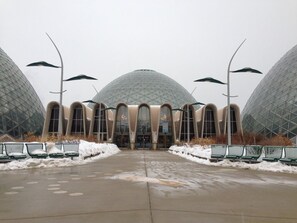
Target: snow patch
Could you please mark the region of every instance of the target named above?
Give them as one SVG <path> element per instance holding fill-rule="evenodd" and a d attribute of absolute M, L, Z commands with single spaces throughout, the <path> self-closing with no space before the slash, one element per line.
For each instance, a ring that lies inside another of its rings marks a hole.
<path fill-rule="evenodd" d="M 108 157 L 117 153 L 120 151 L 116 145 L 114 144 L 101 143 L 101 144 L 81 140 L 79 146 L 79 157 L 73 159 L 69 158 L 58 158 L 36 159 L 30 158 L 22 160 L 14 160 L 8 163 L 0 164 L 0 170 L 14 170 L 18 169 L 39 168 L 45 168 L 62 167 L 78 165 L 82 165 L 88 163 L 93 162 L 96 160 Z M 50 152 L 55 152 L 60 149 L 53 146 L 50 148 Z"/>
<path fill-rule="evenodd" d="M 256 170 L 263 171 L 280 172 L 283 173 L 292 173 L 297 174 L 297 167 L 295 166 L 290 166 L 283 164 L 279 162 L 271 162 L 261 161 L 260 163 L 254 164 L 250 164 L 243 162 L 232 162 L 226 159 L 222 161 L 215 163 L 217 162 L 210 162 L 209 160 L 211 156 L 211 150 L 210 146 L 207 146 L 195 145 L 191 147 L 189 146 L 172 146 L 169 148 L 169 152 L 200 164 L 212 166 L 225 167 L 231 167 L 236 168 Z M 192 156 L 191 154 L 195 155 L 196 156 Z"/>

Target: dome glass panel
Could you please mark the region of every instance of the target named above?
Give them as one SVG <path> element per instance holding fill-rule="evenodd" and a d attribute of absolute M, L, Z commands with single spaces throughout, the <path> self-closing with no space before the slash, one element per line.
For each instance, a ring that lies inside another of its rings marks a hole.
<path fill-rule="evenodd" d="M 105 103 L 106 105 L 116 107 L 119 103 L 124 103 L 128 105 L 139 105 L 145 103 L 149 105 L 157 105 L 170 104 L 174 108 L 179 108 L 186 104 L 195 103 L 196 101 L 192 95 L 183 87 L 178 83 L 172 79 L 165 75 L 152 70 L 143 69 L 141 70 L 137 70 L 123 75 L 111 82 L 98 93 L 93 99 L 94 101 L 99 102 Z"/>
<path fill-rule="evenodd" d="M 258 85 L 250 97 L 242 113 L 242 119 L 243 128 L 245 131 L 257 133 L 270 137 L 279 134 L 292 138 L 296 137 L 297 133 L 297 57 L 297 44 L 281 58 L 272 68 Z"/>
<path fill-rule="evenodd" d="M 26 133 L 31 132 L 37 134 L 41 134 L 44 120 L 44 116 L 45 112 L 41 102 L 38 96 L 33 88 L 29 82 L 24 75 L 16 65 L 0 47 L 0 118 L 0 134 L 8 134 L 12 136 L 17 138 L 22 136 Z"/>

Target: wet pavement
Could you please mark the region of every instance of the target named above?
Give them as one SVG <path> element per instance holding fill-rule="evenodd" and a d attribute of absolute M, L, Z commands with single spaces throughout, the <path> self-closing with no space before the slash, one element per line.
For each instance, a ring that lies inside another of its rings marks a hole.
<path fill-rule="evenodd" d="M 21 222 L 26 223 L 46 223 L 53 222 L 57 223 L 96 222 L 162 223 L 199 222 L 297 222 L 297 175 L 266 172 L 229 168 L 213 167 L 198 164 L 166 152 L 156 151 L 122 151 L 116 155 L 84 165 L 71 167 L 9 171 L 0 171 L 0 223 L 7 223 Z"/>

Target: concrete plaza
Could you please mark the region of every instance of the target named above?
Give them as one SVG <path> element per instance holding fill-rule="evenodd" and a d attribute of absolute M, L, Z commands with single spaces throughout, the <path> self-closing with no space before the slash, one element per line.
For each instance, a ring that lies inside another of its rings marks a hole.
<path fill-rule="evenodd" d="M 107 223 L 119 222 L 140 223 L 221 222 L 267 222 L 272 223 L 297 222 L 297 176 L 293 174 L 285 174 L 237 169 L 231 168 L 212 167 L 195 163 L 166 152 L 156 151 L 123 151 L 113 156 L 85 165 L 71 167 L 6 171 L 0 172 L 0 223 L 47 223 L 51 222 L 58 223 L 94 222 Z"/>

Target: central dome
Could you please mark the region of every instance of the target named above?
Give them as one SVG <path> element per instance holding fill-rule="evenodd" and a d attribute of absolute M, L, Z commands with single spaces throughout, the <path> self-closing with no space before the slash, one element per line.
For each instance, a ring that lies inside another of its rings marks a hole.
<path fill-rule="evenodd" d="M 182 86 L 172 79 L 165 75 L 152 70 L 144 69 L 140 69 L 123 75 L 116 79 L 111 82 L 98 93 L 93 99 L 94 101 L 99 102 L 105 103 L 106 105 L 116 107 L 120 103 L 124 103 L 128 105 L 139 105 L 143 103 L 150 105 L 157 105 L 170 104 L 174 108 L 179 108 L 185 104 L 195 103 L 196 101 L 192 95 Z"/>

